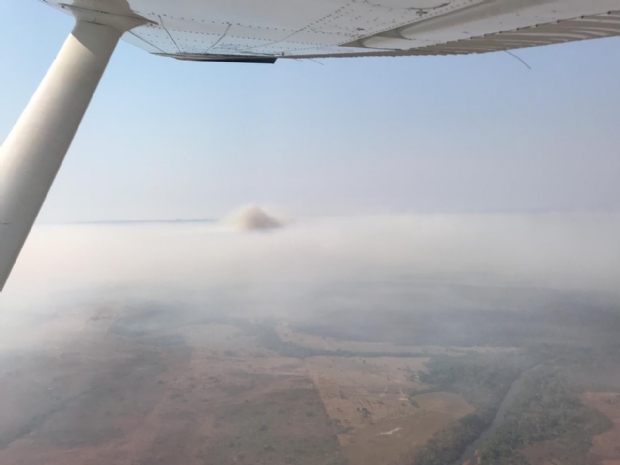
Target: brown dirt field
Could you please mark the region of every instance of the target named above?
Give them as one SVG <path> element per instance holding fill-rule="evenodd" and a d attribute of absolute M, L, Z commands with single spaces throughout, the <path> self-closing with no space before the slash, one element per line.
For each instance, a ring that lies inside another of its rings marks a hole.
<path fill-rule="evenodd" d="M 13 360 L 4 360 L 0 374 L 0 464 L 7 465 L 45 464 L 50 465 L 175 465 L 266 464 L 339 465 L 344 462 L 336 436 L 321 399 L 303 363 L 298 360 L 260 354 L 250 355 L 253 343 L 230 327 L 195 327 L 138 338 L 121 337 L 106 331 L 111 325 L 98 320 L 99 330 L 89 329 L 83 339 L 57 348 L 18 356 Z"/>
<path fill-rule="evenodd" d="M 205 349 L 210 349 L 222 355 L 227 351 L 231 351 L 240 356 L 244 355 L 249 356 L 254 355 L 261 350 L 254 338 L 246 335 L 235 326 L 220 324 L 205 324 L 188 326 L 169 331 L 163 331 L 151 336 L 153 339 L 164 337 L 177 335 L 182 336 L 186 344 L 194 348 Z"/>
<path fill-rule="evenodd" d="M 421 409 L 430 412 L 445 413 L 460 418 L 475 411 L 474 407 L 465 401 L 460 395 L 444 392 L 438 392 L 434 393 L 430 393 L 417 395 L 413 399 L 419 404 Z"/>
<path fill-rule="evenodd" d="M 338 425 L 340 430 L 346 430 L 380 420 L 413 415 L 417 409 L 411 405 L 406 393 L 415 388 L 420 388 L 421 384 L 411 381 L 407 366 L 415 367 L 423 366 L 425 359 L 369 359 L 326 357 L 315 357 L 307 360 L 306 365 L 320 393 L 329 415 Z"/>
<path fill-rule="evenodd" d="M 446 393 L 436 393 L 420 395 L 419 407 L 414 407 L 406 394 L 412 390 L 424 388 L 422 384 L 411 379 L 411 372 L 425 368 L 426 358 L 391 358 L 383 357 L 370 359 L 326 357 L 315 357 L 306 360 L 306 365 L 319 391 L 326 409 L 338 434 L 338 439 L 343 449 L 343 453 L 351 465 L 380 465 L 389 463 L 428 441 L 434 433 L 445 427 L 452 421 L 474 411 L 473 407 L 458 395 Z"/>
<path fill-rule="evenodd" d="M 399 345 L 388 342 L 365 342 L 340 340 L 329 337 L 318 336 L 295 331 L 291 327 L 283 323 L 276 326 L 276 331 L 282 340 L 292 342 L 302 346 L 315 349 L 335 351 L 340 350 L 354 352 L 362 352 L 382 354 L 403 354 L 401 353 L 444 355 L 459 356 L 469 352 L 488 353 L 513 353 L 519 350 L 515 348 L 497 347 L 454 347 L 432 346 Z"/>
<path fill-rule="evenodd" d="M 437 393 L 418 396 L 419 408 L 412 405 L 407 395 L 411 390 L 426 388 L 411 375 L 426 369 L 427 358 L 374 357 L 366 358 L 317 357 L 305 360 L 281 357 L 257 344 L 256 339 L 234 326 L 222 324 L 195 324 L 134 334 L 115 330 L 119 317 L 113 309 L 76 309 L 38 326 L 24 341 L 39 340 L 41 347 L 33 352 L 15 344 L 10 352 L 0 353 L 0 461 L 1 465 L 148 465 L 207 465 L 251 464 L 344 465 L 384 465 L 427 441 L 437 431 L 472 408 L 460 398 L 451 394 Z M 136 317 L 132 322 L 139 328 L 143 321 Z M 377 351 L 385 351 L 385 345 L 373 346 Z M 403 348 L 395 345 L 392 350 L 402 352 Z"/>
<path fill-rule="evenodd" d="M 343 453 L 351 465 L 384 465 L 392 463 L 413 449 L 423 445 L 432 437 L 434 433 L 446 427 L 455 417 L 449 414 L 421 411 L 410 416 L 380 421 L 361 429 L 355 434 L 351 436 L 347 445 L 343 446 Z"/>
<path fill-rule="evenodd" d="M 593 442 L 592 447 L 588 455 L 588 465 L 620 465 L 620 393 L 599 393 L 585 392 L 582 397 L 582 402 L 586 405 L 599 411 L 610 419 L 614 425 L 612 429 L 604 433 L 593 438 Z"/>

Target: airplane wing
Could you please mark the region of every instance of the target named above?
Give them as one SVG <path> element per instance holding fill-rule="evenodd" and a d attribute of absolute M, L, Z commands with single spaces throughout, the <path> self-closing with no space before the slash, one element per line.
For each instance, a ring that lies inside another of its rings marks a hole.
<path fill-rule="evenodd" d="M 444 55 L 490 52 L 620 35 L 620 0 L 42 0 L 47 4 L 74 16 L 76 25 L 39 88 L 2 147 L 0 153 L 0 291 L 6 281 L 52 184 L 120 37 L 156 55 L 194 61 L 272 63 L 279 59 L 382 56 Z"/>
<path fill-rule="evenodd" d="M 620 35 L 620 0 L 173 0 L 72 0 L 72 6 L 115 14 L 145 17 L 149 22 L 125 34 L 125 40 L 153 54 L 187 60 L 208 61 L 272 62 L 280 58 L 307 58 L 467 54 L 490 52 Z M 48 4 L 61 8 L 69 0 L 45 0 Z"/>

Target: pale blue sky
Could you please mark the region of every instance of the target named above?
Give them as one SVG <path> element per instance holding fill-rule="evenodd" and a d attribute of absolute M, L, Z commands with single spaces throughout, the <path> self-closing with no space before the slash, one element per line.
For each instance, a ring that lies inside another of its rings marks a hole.
<path fill-rule="evenodd" d="M 206 218 L 220 216 L 244 203 L 271 205 L 290 215 L 443 212 L 620 211 L 620 38 L 517 51 L 534 68 L 530 70 L 504 52 L 484 56 L 322 60 L 323 65 L 312 62 L 281 61 L 274 65 L 205 64 L 186 63 L 155 57 L 124 43 L 120 44 L 39 218 L 43 222 L 129 219 Z M 11 0 L 0 3 L 0 140 L 4 140 L 72 28 L 72 20 L 35 0 Z"/>

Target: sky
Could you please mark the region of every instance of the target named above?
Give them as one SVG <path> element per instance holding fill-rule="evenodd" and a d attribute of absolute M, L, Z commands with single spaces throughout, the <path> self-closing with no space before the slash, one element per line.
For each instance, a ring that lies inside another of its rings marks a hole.
<path fill-rule="evenodd" d="M 505 53 L 460 57 L 426 57 L 300 61 L 280 61 L 274 65 L 186 63 L 152 56 L 123 42 L 119 45 L 38 220 L 42 223 L 118 220 L 221 218 L 240 205 L 256 203 L 293 216 L 425 213 L 565 213 L 620 212 L 620 131 L 620 94 L 616 88 L 620 69 L 620 39 L 607 39 L 517 51 L 532 69 Z M 46 72 L 72 27 L 72 19 L 35 0 L 19 0 L 0 3 L 0 140 L 4 140 Z"/>

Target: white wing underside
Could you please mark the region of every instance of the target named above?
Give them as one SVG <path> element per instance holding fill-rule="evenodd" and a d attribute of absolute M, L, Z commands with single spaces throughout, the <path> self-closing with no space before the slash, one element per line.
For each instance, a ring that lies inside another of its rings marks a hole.
<path fill-rule="evenodd" d="M 155 54 L 190 60 L 210 60 L 269 61 L 284 58 L 438 55 L 479 53 L 521 48 L 620 35 L 620 0 L 43 0 L 61 9 L 63 4 L 124 16 L 141 16 L 151 22 L 124 35 L 124 40 Z"/>

